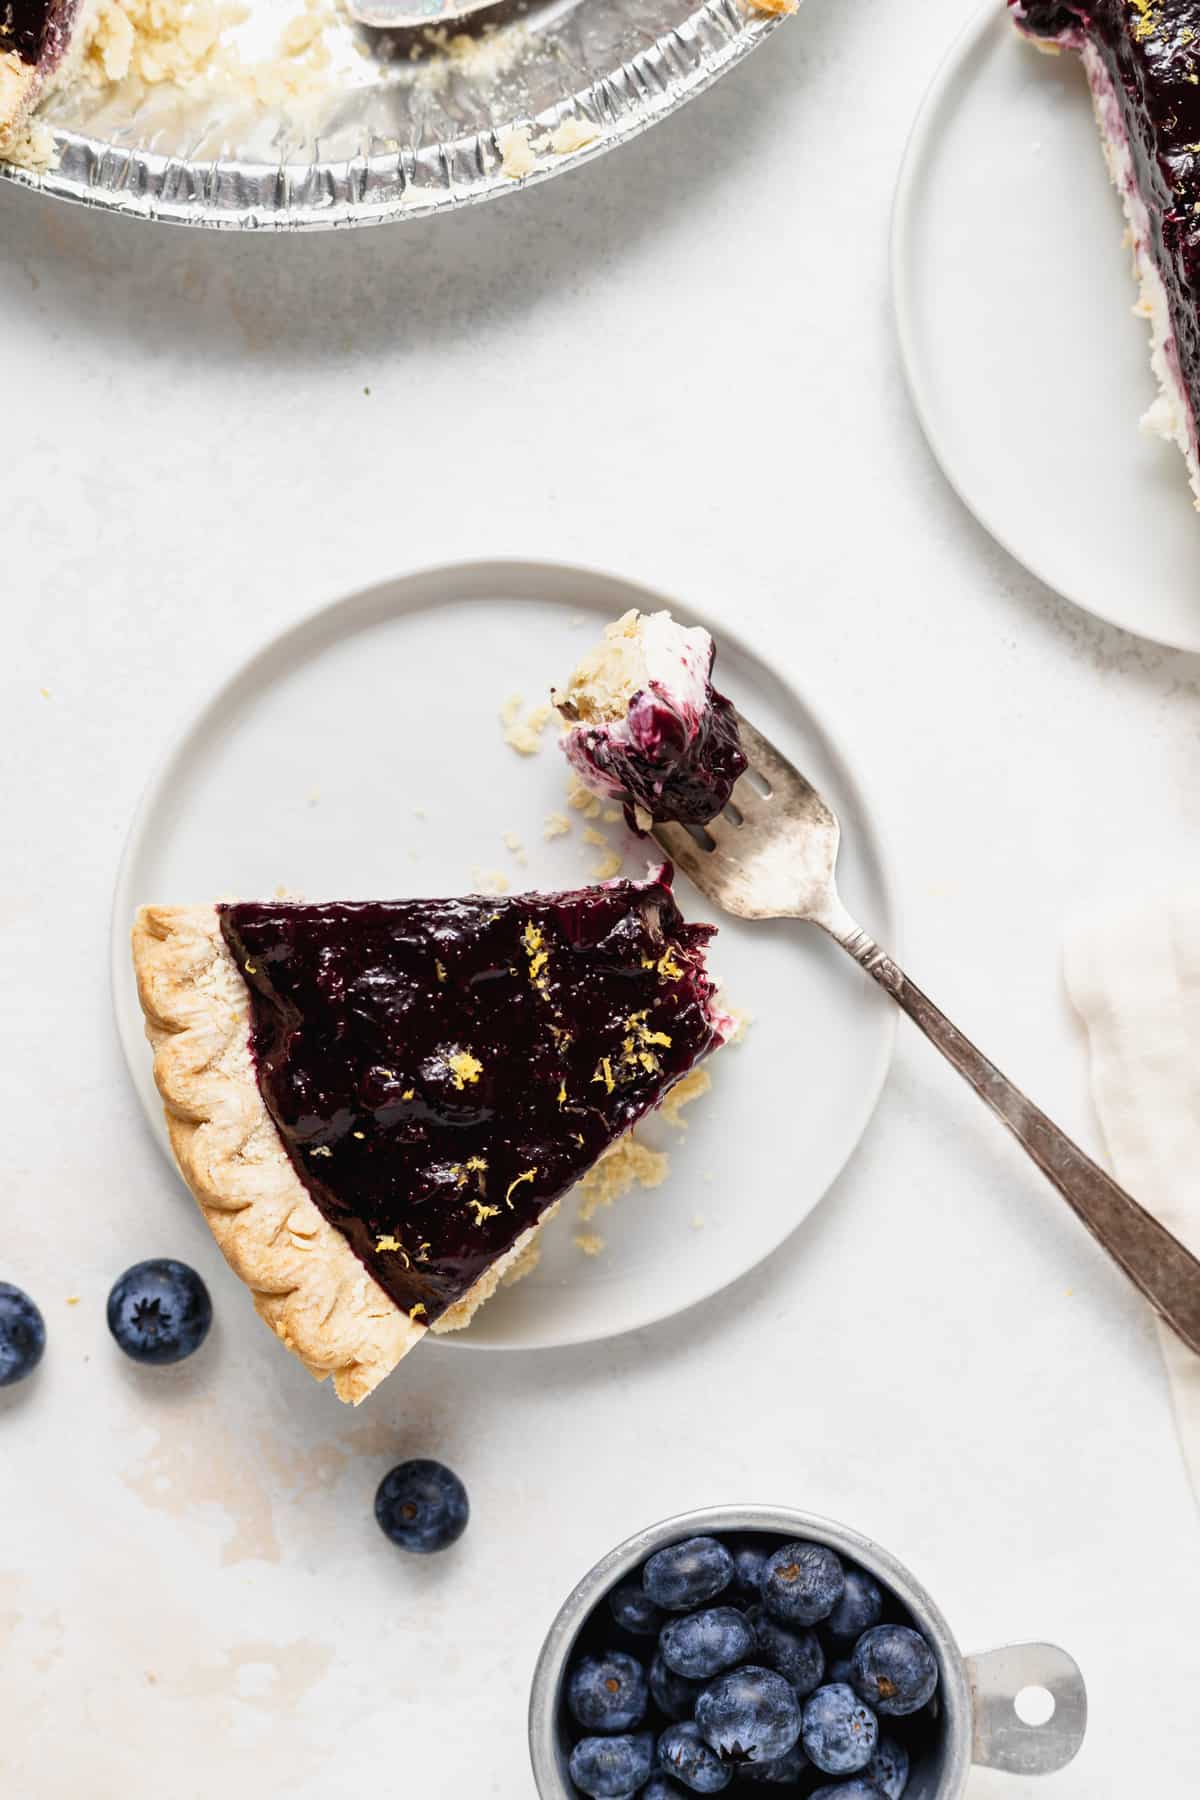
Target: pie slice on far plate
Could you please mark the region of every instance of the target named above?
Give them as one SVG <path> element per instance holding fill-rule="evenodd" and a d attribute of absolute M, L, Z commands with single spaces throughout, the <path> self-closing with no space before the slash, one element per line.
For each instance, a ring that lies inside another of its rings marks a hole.
<path fill-rule="evenodd" d="M 143 907 L 133 929 L 133 958 L 173 1151 L 227 1261 L 251 1290 L 258 1312 L 318 1380 L 331 1376 L 341 1399 L 360 1402 L 427 1332 L 461 1328 L 500 1283 L 536 1259 L 536 1235 L 565 1192 L 696 1063 L 724 1041 L 732 1024 L 716 1004 L 703 957 L 713 928 L 683 922 L 666 865 L 643 882 L 616 880 L 585 890 L 517 896 L 312 905 L 288 902 Z"/>

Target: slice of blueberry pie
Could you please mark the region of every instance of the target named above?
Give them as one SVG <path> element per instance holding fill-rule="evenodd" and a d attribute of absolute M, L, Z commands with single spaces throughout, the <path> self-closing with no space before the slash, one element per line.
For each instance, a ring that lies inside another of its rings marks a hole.
<path fill-rule="evenodd" d="M 677 625 L 668 612 L 645 614 L 632 610 L 606 628 L 601 643 L 580 662 L 563 687 L 552 689 L 551 699 L 568 727 L 561 741 L 566 756 L 586 784 L 604 797 L 622 801 L 631 825 L 645 832 L 653 822 L 673 821 L 700 826 L 720 812 L 746 766 L 733 705 L 710 684 L 715 648 L 707 630 Z"/>
<path fill-rule="evenodd" d="M 1138 308 L 1150 326 L 1152 364 L 1161 392 L 1142 423 L 1178 445 L 1185 458 L 1194 491 L 1200 506 L 1200 462 L 1197 421 L 1200 410 L 1200 0 L 1008 0 L 1020 28 L 1044 48 L 1079 52 L 1088 81 L 1110 174 L 1124 205 L 1140 294 Z"/>
<path fill-rule="evenodd" d="M 704 966 L 711 927 L 683 922 L 666 865 L 643 882 L 620 880 L 580 891 L 370 903 L 250 903 L 142 908 L 133 931 L 133 958 L 174 1153 L 222 1251 L 283 1343 L 346 1401 L 361 1401 L 427 1331 L 457 1329 L 532 1252 L 537 1231 L 565 1192 L 731 1030 Z"/>

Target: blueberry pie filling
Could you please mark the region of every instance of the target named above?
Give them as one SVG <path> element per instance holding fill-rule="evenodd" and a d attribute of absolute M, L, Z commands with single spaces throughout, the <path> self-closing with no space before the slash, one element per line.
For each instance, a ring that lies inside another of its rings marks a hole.
<path fill-rule="evenodd" d="M 1175 443 L 1183 454 L 1200 505 L 1200 458 L 1197 453 L 1197 415 L 1200 408 L 1200 0 L 1009 0 L 1020 28 L 1043 47 L 1077 51 L 1086 71 L 1110 173 L 1125 208 L 1140 292 L 1138 308 L 1150 325 L 1152 365 L 1161 390 L 1143 424 Z"/>
<path fill-rule="evenodd" d="M 641 832 L 662 821 L 702 825 L 721 811 L 746 766 L 733 705 L 710 684 L 715 648 L 706 630 L 678 626 L 667 612 L 643 614 L 633 610 L 606 628 L 602 641 L 550 695 L 567 728 L 561 741 L 566 757 L 589 788 L 623 805 L 630 825 Z"/>

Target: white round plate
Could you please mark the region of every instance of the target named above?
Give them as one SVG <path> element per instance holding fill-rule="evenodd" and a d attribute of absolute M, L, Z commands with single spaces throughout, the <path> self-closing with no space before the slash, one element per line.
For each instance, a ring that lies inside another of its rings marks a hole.
<path fill-rule="evenodd" d="M 279 637 L 245 663 L 191 724 L 152 783 L 135 820 L 116 887 L 112 948 L 116 1020 L 134 1082 L 165 1150 L 166 1141 L 129 960 L 128 927 L 139 903 L 270 896 L 279 888 L 312 899 L 441 895 L 479 888 L 484 872 L 503 871 L 512 889 L 586 885 L 604 851 L 582 837 L 589 827 L 626 852 L 625 872 L 641 875 L 656 853 L 616 824 L 571 813 L 572 832 L 547 843 L 542 834 L 548 814 L 566 811 L 567 766 L 548 727 L 537 756 L 520 756 L 504 743 L 499 709 L 513 692 L 539 701 L 610 620 L 634 605 L 696 619 L 694 611 L 621 579 L 575 568 L 507 562 L 459 565 L 410 575 L 340 601 Z M 582 1230 L 572 1198 L 547 1230 L 539 1270 L 489 1303 L 468 1333 L 439 1341 L 524 1349 L 591 1340 L 645 1325 L 713 1295 L 773 1251 L 822 1196 L 849 1156 L 873 1111 L 890 1060 L 895 1008 L 814 928 L 784 922 L 752 925 L 724 920 L 709 957 L 735 1005 L 753 1017 L 744 1040 L 712 1061 L 713 1089 L 689 1107 L 682 1133 L 659 1121 L 638 1130 L 672 1157 L 663 1187 L 632 1193 L 586 1228 L 605 1237 L 604 1254 L 589 1258 L 572 1240 Z M 718 683 L 813 778 L 834 804 L 844 824 L 843 890 L 848 903 L 885 942 L 894 942 L 893 914 L 877 833 L 854 777 L 814 713 L 767 664 L 720 632 Z M 689 917 L 705 917 L 705 904 L 680 876 L 679 899 Z M 522 840 L 526 863 L 504 845 L 506 832 Z"/>
<path fill-rule="evenodd" d="M 1017 34 L 1000 0 L 992 0 L 954 46 L 932 85 L 911 139 L 899 182 L 893 224 L 893 287 L 901 350 L 914 402 L 934 454 L 963 501 L 1008 552 L 1063 596 L 1111 623 L 1173 647 L 1200 651 L 1200 528 L 1181 455 L 1173 446 L 1139 431 L 1139 420 L 1155 397 L 1146 324 L 1131 313 L 1135 296 L 1119 199 L 1109 183 L 1084 77 L 1074 54 L 1043 55 Z"/>

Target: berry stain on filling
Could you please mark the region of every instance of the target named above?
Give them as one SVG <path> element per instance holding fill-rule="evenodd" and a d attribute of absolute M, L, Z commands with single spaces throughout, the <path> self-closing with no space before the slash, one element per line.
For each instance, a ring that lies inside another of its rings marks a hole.
<path fill-rule="evenodd" d="M 219 907 L 222 934 L 250 992 L 252 1049 L 260 1091 L 294 1168 L 318 1207 L 396 1304 L 422 1325 L 431 1324 L 460 1298 L 618 1138 L 724 1037 L 703 955 L 713 927 L 686 925 L 671 895 L 669 867 L 644 883 L 621 881 L 577 892 L 325 905 L 246 903 Z"/>

